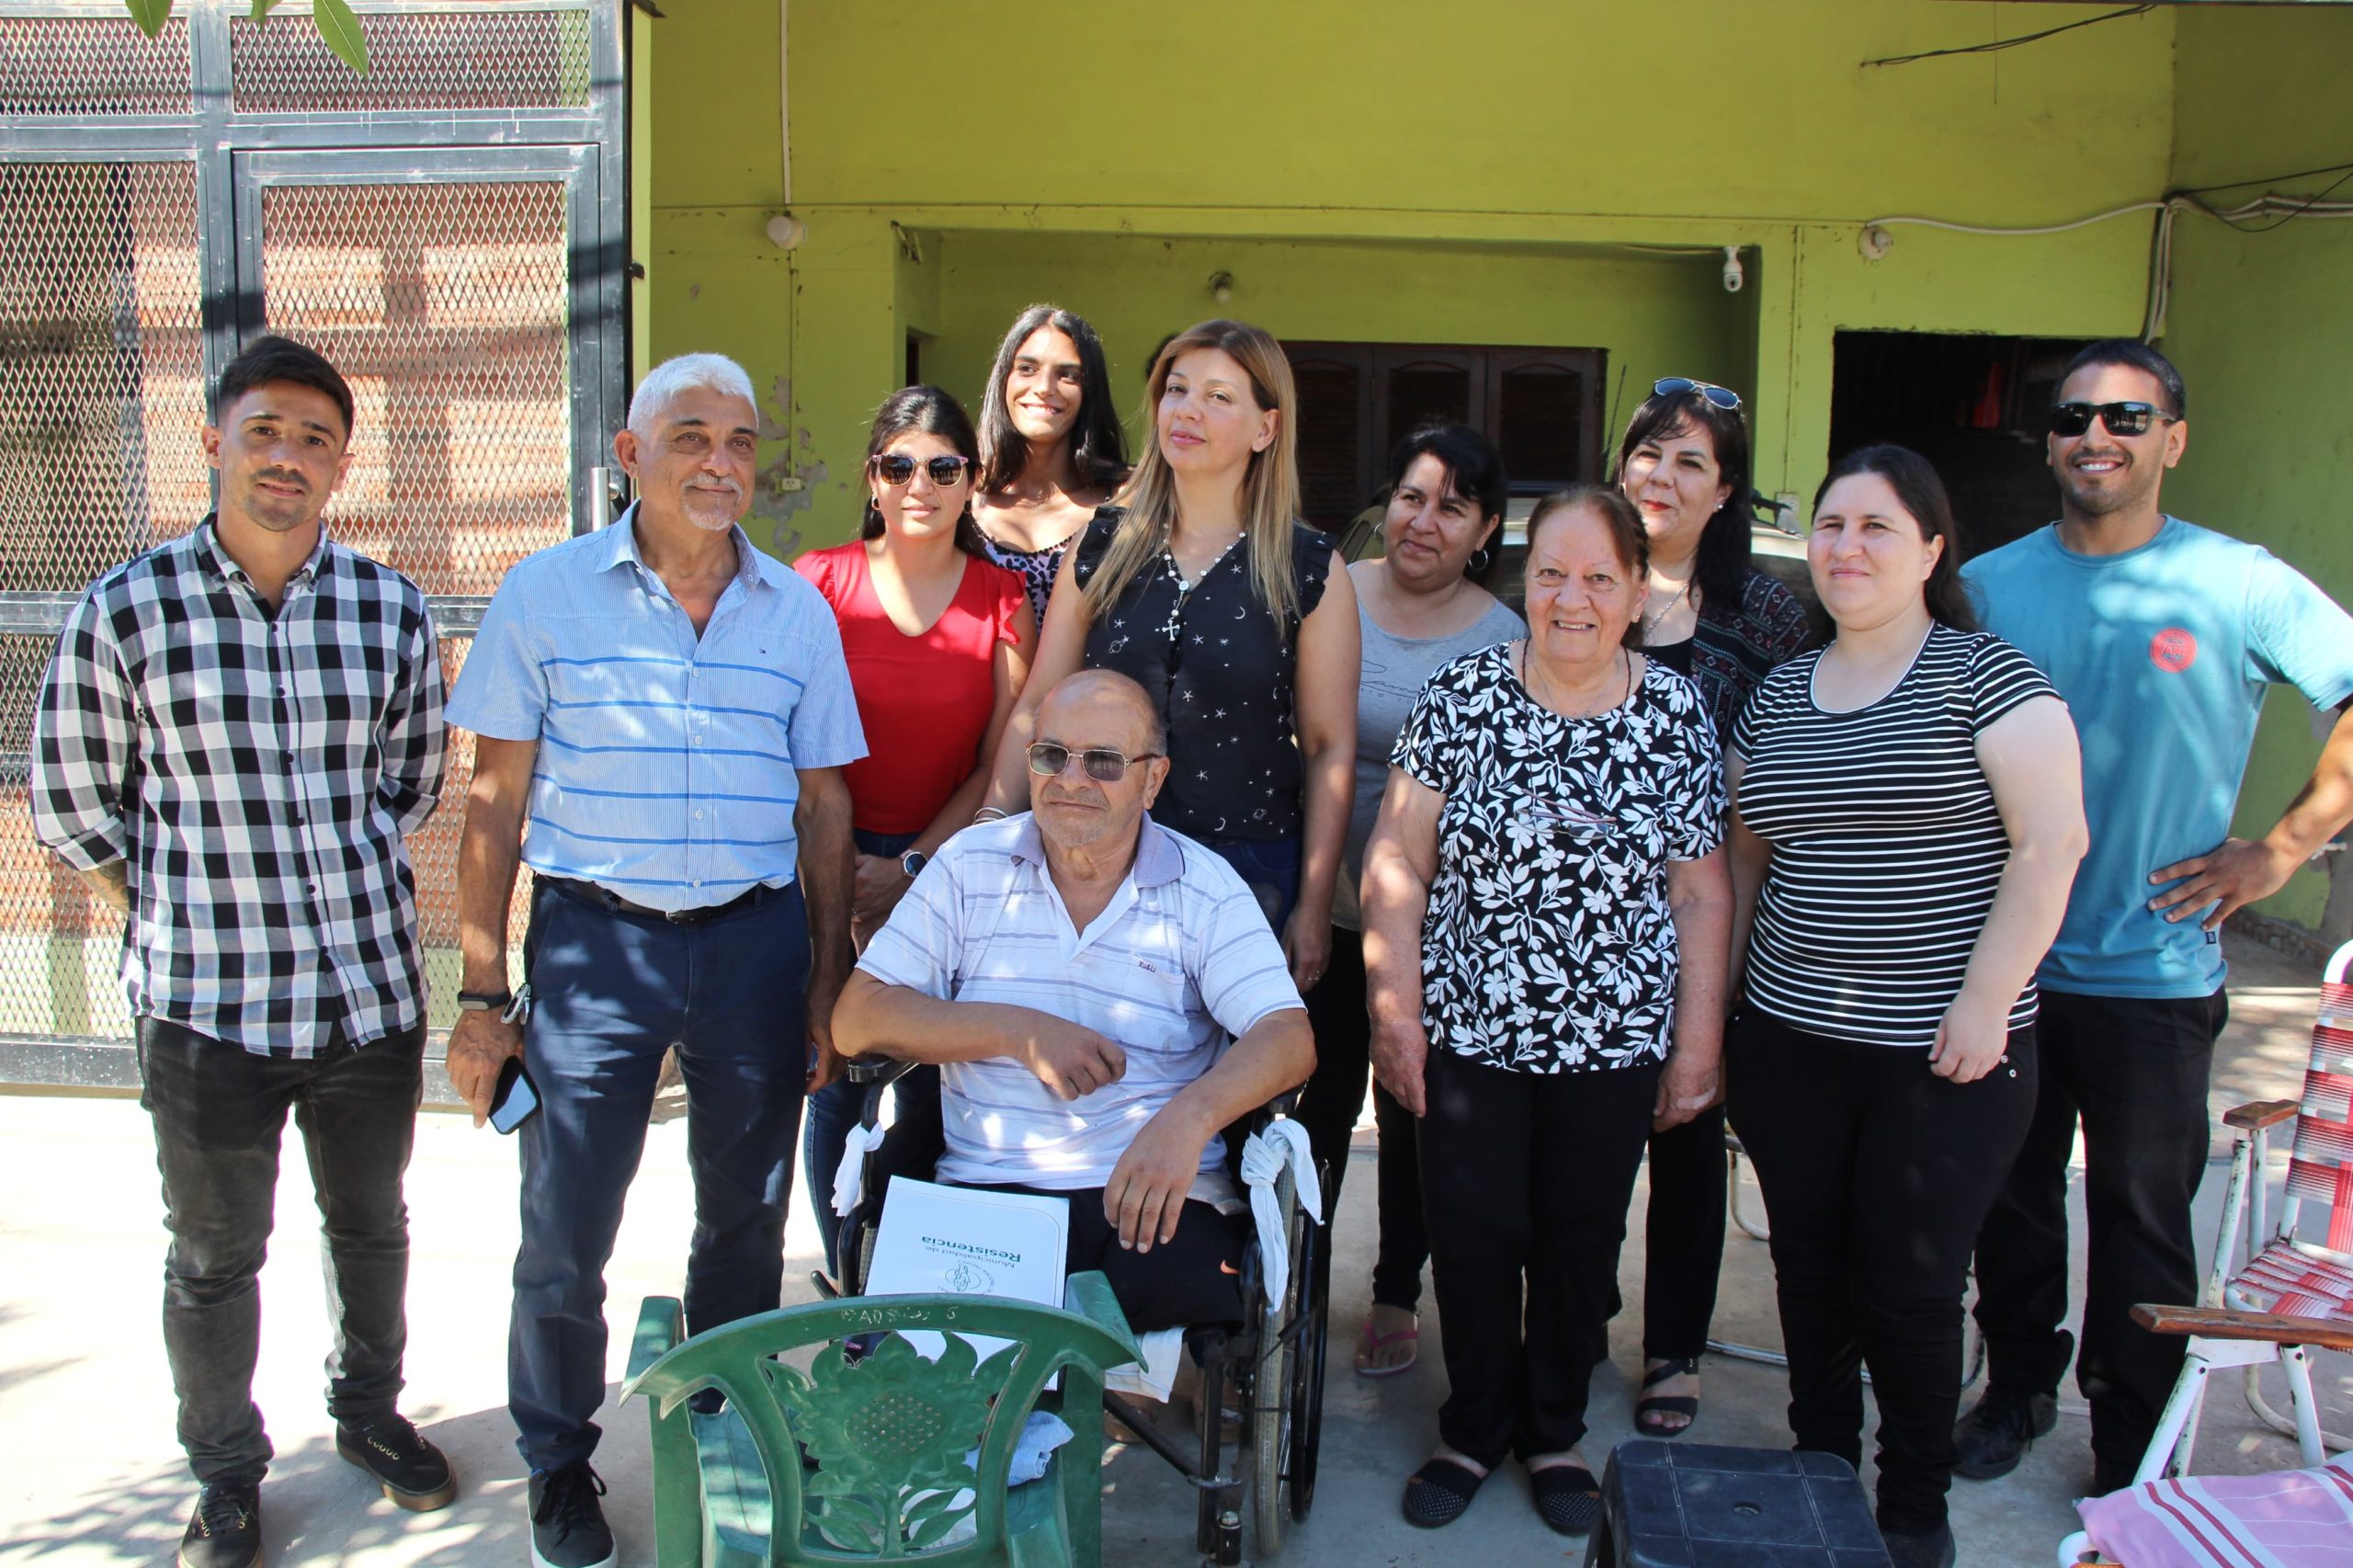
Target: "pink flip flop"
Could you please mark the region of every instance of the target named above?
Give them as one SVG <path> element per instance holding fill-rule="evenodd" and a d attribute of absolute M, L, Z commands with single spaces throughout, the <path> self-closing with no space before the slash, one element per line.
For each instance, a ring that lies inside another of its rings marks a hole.
<path fill-rule="evenodd" d="M 1416 1342 L 1416 1354 L 1393 1366 L 1377 1367 L 1358 1364 L 1355 1368 L 1357 1375 L 1369 1378 L 1379 1378 L 1397 1375 L 1412 1369 L 1417 1358 L 1418 1324 L 1386 1335 L 1371 1335 L 1369 1321 L 1359 1336 L 1358 1356 L 1377 1352 L 1386 1346 L 1402 1341 Z"/>

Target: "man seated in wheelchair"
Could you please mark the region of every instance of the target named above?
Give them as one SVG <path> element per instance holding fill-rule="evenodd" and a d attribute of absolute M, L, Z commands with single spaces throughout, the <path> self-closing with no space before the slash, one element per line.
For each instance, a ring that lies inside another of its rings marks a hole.
<path fill-rule="evenodd" d="M 1221 1130 L 1307 1079 L 1315 1057 L 1306 1012 L 1259 902 L 1219 854 L 1153 823 L 1146 813 L 1168 771 L 1160 723 L 1142 687 L 1122 675 L 1087 670 L 1063 679 L 1045 697 L 1028 754 L 1032 811 L 961 831 L 924 868 L 860 959 L 834 1015 L 835 1041 L 843 1051 L 940 1064 L 945 1148 L 937 1180 L 1069 1199 L 1069 1269 L 1105 1272 L 1135 1332 L 1237 1322 L 1247 1209 L 1228 1172 Z"/>

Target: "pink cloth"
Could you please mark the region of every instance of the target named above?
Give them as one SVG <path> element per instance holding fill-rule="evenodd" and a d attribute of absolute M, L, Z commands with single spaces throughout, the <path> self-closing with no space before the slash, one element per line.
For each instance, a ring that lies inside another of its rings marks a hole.
<path fill-rule="evenodd" d="M 2104 1559 L 2133 1568 L 2353 1568 L 2353 1459 L 2342 1458 L 2315 1470 L 2170 1480 L 2133 1486 L 2077 1505 L 2090 1540 Z"/>

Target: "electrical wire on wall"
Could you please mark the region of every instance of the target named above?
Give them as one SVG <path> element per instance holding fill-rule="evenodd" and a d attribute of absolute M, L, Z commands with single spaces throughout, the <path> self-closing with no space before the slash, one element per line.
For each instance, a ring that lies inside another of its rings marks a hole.
<path fill-rule="evenodd" d="M 2148 301 L 2142 336 L 2147 342 L 2164 335 L 2170 294 L 2174 227 L 2181 211 L 2196 211 L 2249 235 L 2270 233 L 2299 218 L 2353 218 L 2353 199 L 2330 199 L 2353 181 L 2353 162 L 2214 186 L 2177 188 L 2156 199 L 2131 203 L 2069 222 L 2046 225 L 2014 227 L 1971 224 L 1922 216 L 1898 215 L 1871 219 L 1862 226 L 1868 243 L 1873 232 L 1899 225 L 1920 226 L 1961 233 L 1997 237 L 2039 236 L 2070 232 L 2140 212 L 2157 213 L 2152 239 Z M 2207 199 L 2222 192 L 2332 174 L 2339 176 L 2315 195 L 2307 198 L 2268 191 L 2237 206 L 2219 207 Z"/>

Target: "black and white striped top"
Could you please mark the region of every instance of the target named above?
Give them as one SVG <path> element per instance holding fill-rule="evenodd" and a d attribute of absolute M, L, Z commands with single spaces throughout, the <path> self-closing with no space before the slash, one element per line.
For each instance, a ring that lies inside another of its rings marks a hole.
<path fill-rule="evenodd" d="M 1815 704 L 1813 681 L 1823 651 L 1806 653 L 1774 670 L 1741 715 L 1732 743 L 1746 762 L 1736 801 L 1743 823 L 1772 844 L 1773 856 L 1754 920 L 1746 966 L 1745 1004 L 1798 1028 L 1846 1040 L 1921 1048 L 1933 1043 L 1939 1020 L 1957 994 L 2009 853 L 2009 842 L 1973 744 L 1979 733 L 2026 700 L 2057 693 L 2024 654 L 1992 634 L 1961 632 L 1935 625 L 1905 674 L 1886 696 L 1860 710 L 1829 713 Z M 2034 1020 L 2038 992 L 2029 982 L 2009 1013 L 2013 1029 Z"/>

